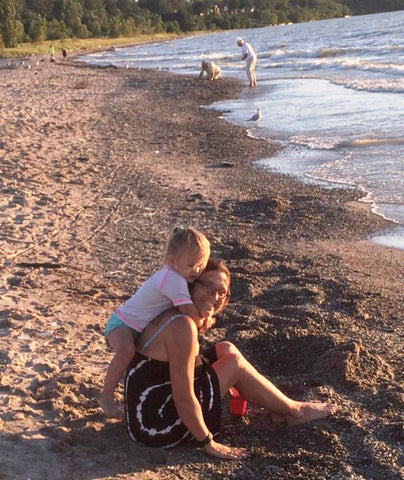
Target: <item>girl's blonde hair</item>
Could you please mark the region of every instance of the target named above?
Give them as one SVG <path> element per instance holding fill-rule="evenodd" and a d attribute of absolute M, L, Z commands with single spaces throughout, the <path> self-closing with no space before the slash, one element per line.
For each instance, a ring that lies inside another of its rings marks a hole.
<path fill-rule="evenodd" d="M 168 242 L 167 247 L 166 256 L 171 255 L 177 256 L 185 251 L 191 251 L 210 252 L 210 243 L 204 234 L 193 228 L 189 227 L 176 227 L 173 232 Z"/>

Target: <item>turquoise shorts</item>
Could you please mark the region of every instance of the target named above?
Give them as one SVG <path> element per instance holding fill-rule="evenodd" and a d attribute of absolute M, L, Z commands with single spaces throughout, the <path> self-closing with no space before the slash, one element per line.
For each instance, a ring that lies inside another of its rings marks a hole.
<path fill-rule="evenodd" d="M 119 327 L 126 326 L 124 327 L 130 328 L 132 334 L 135 340 L 140 334 L 140 332 L 139 332 L 125 324 L 120 318 L 116 312 L 114 312 L 109 318 L 105 328 L 105 337 L 107 338 L 110 332 L 115 329 Z"/>

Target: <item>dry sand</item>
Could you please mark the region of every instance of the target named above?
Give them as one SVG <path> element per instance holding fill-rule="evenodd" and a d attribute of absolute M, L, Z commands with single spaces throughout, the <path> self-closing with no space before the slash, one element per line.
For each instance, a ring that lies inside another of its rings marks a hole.
<path fill-rule="evenodd" d="M 216 100 L 235 97 L 242 87 L 230 78 L 215 83 L 158 72 L 90 68 L 78 65 L 29 60 L 13 68 L 0 65 L 1 277 L 0 331 L 0 480 L 191 479 L 334 479 L 389 480 L 401 478 L 403 437 L 402 344 L 404 252 L 371 244 L 366 237 L 389 224 L 358 203 L 359 192 L 303 186 L 286 177 L 261 172 L 251 166 L 252 160 L 273 155 L 277 146 L 247 137 L 244 129 L 227 124 L 218 114 L 199 108 Z M 233 275 L 232 302 L 205 341 L 227 338 L 237 344 L 247 357 L 294 398 L 332 400 L 341 406 L 338 415 L 313 424 L 286 428 L 271 426 L 267 414 L 251 406 L 242 420 L 230 419 L 224 403 L 222 442 L 250 447 L 252 455 L 242 462 L 219 461 L 187 445 L 168 451 L 148 449 L 130 442 L 119 419 L 106 420 L 95 401 L 111 354 L 106 349 L 102 331 L 109 314 L 160 264 L 169 230 L 175 224 L 191 224 L 207 232 L 216 254 L 228 261 Z"/>

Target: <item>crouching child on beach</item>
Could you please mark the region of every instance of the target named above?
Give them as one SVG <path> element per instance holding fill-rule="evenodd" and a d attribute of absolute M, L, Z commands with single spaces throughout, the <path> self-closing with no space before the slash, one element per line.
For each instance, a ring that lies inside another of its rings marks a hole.
<path fill-rule="evenodd" d="M 202 61 L 201 66 L 201 70 L 199 76 L 200 79 L 204 74 L 205 71 L 209 80 L 219 80 L 222 78 L 221 75 L 221 69 L 218 65 L 211 61 Z"/>
<path fill-rule="evenodd" d="M 164 266 L 145 281 L 132 297 L 128 300 L 112 314 L 107 323 L 105 333 L 107 344 L 116 352 L 107 370 L 103 389 L 98 399 L 100 405 L 107 417 L 114 417 L 118 415 L 118 410 L 114 400 L 114 392 L 135 353 L 135 340 L 145 327 L 158 315 L 172 306 L 177 306 L 182 313 L 191 317 L 200 329 L 213 323 L 215 319 L 203 319 L 192 301 L 188 287 L 188 283 L 193 283 L 203 273 L 210 255 L 210 244 L 205 235 L 193 228 L 177 227 L 168 242 Z"/>

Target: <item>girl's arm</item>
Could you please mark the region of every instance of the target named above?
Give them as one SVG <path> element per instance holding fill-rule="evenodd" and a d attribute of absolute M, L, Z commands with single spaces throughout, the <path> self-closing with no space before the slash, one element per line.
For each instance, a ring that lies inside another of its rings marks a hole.
<path fill-rule="evenodd" d="M 197 338 L 197 328 L 191 318 L 179 318 L 174 321 L 167 337 L 167 343 L 166 345 L 169 363 L 173 398 L 179 415 L 182 421 L 196 440 L 202 440 L 206 438 L 210 432 L 204 420 L 201 407 L 195 395 L 194 388 L 194 378 L 195 360 L 199 352 L 199 344 Z M 239 458 L 245 455 L 244 449 L 234 448 L 223 445 L 211 440 L 210 443 L 203 447 L 207 453 L 220 458 Z"/>

